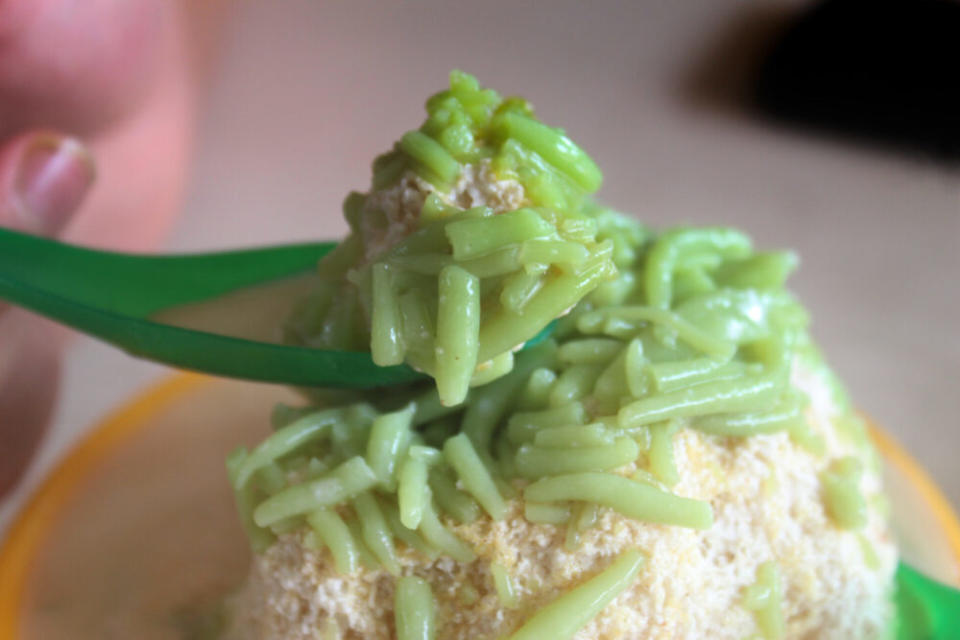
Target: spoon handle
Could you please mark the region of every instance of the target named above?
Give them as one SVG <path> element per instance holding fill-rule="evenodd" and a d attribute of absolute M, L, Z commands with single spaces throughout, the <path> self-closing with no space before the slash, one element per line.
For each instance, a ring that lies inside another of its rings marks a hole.
<path fill-rule="evenodd" d="M 59 307 L 42 298 L 47 295 L 105 311 L 142 318 L 164 308 L 211 298 L 242 287 L 269 281 L 313 268 L 319 259 L 334 247 L 335 243 L 318 243 L 190 255 L 141 255 L 111 252 L 79 247 L 0 228 L 0 297 L 30 308 L 58 320 Z"/>
<path fill-rule="evenodd" d="M 260 284 L 315 268 L 316 262 L 336 245 L 329 243 L 305 244 L 207 254 L 150 256 L 106 252 L 69 245 L 0 228 L 0 299 L 6 300 L 109 343 L 136 356 L 177 367 L 222 376 L 304 386 L 362 388 L 407 382 L 423 377 L 406 366 L 378 368 L 367 353 L 324 351 L 251 341 L 152 322 L 148 316 L 164 308 L 209 299 L 243 287 Z"/>

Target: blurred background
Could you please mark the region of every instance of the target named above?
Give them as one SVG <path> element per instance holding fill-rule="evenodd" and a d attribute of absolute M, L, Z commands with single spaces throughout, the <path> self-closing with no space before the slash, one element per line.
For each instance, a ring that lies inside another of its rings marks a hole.
<path fill-rule="evenodd" d="M 925 465 L 955 504 L 960 504 L 960 331 L 960 169 L 922 152 L 906 152 L 769 121 L 743 105 L 757 61 L 804 2 L 723 0 L 557 1 L 548 4 L 499 0 L 473 3 L 286 0 L 232 3 L 222 37 L 221 52 L 205 99 L 186 207 L 166 247 L 180 252 L 339 237 L 345 230 L 339 206 L 347 191 L 367 188 L 371 159 L 422 119 L 424 98 L 445 86 L 450 68 L 464 69 L 503 94 L 519 93 L 530 99 L 545 122 L 561 126 L 596 159 L 606 175 L 600 198 L 654 226 L 694 223 L 733 225 L 747 230 L 761 247 L 795 249 L 803 259 L 792 286 L 813 313 L 813 332 L 861 408 L 900 439 Z M 8 516 L 48 468 L 94 421 L 167 372 L 84 338 L 72 349 L 54 428 L 24 485 L 0 515 Z"/>

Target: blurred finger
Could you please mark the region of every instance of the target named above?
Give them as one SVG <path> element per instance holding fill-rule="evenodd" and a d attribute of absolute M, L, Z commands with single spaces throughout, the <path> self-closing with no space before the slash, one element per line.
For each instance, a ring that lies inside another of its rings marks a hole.
<path fill-rule="evenodd" d="M 160 61 L 160 45 L 165 25 L 170 22 L 175 3 L 165 0 L 1 0 L 0 5 L 0 138 L 29 127 L 44 125 L 87 134 L 98 131 L 131 111 L 154 80 Z"/>
<path fill-rule="evenodd" d="M 74 216 L 94 180 L 95 172 L 91 156 L 77 139 L 42 131 L 18 136 L 0 147 L 0 226 L 45 236 L 57 236 Z M 0 299 L 0 314 L 6 310 L 7 305 Z"/>
<path fill-rule="evenodd" d="M 63 229 L 78 209 L 94 181 L 95 172 L 92 158 L 81 142 L 75 138 L 45 131 L 39 131 L 18 136 L 0 148 L 0 225 L 40 235 L 55 236 Z"/>
<path fill-rule="evenodd" d="M 18 482 L 45 433 L 54 405 L 60 378 L 60 358 L 61 344 L 49 325 L 24 312 L 13 311 L 0 318 L 0 333 L 4 334 L 0 347 L 0 499 Z"/>

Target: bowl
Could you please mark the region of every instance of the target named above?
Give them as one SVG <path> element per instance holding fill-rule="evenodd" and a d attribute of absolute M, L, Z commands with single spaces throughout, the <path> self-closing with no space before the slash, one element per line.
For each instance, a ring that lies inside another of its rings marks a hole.
<path fill-rule="evenodd" d="M 215 625 L 218 600 L 244 578 L 251 555 L 236 517 L 223 463 L 226 454 L 238 444 L 254 445 L 268 433 L 270 409 L 277 401 L 298 402 L 298 396 L 285 388 L 179 373 L 130 401 L 88 432 L 56 468 L 17 516 L 0 551 L 0 640 L 85 640 L 95 638 L 135 638 L 146 640 L 201 638 Z M 960 524 L 945 498 L 923 469 L 885 432 L 874 426 L 871 432 L 883 457 L 894 525 L 904 560 L 945 583 L 960 587 Z"/>

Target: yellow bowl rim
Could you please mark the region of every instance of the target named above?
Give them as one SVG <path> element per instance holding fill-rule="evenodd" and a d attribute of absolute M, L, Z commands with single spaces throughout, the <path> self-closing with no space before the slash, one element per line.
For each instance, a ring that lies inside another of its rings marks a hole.
<path fill-rule="evenodd" d="M 73 494 L 78 480 L 84 477 L 106 457 L 131 436 L 150 418 L 174 402 L 209 383 L 214 379 L 199 374 L 184 372 L 169 376 L 123 404 L 104 419 L 93 426 L 54 468 L 15 517 L 0 548 L 0 640 L 17 640 L 18 621 L 30 569 L 36 553 L 46 539 L 49 532 L 49 525 Z"/>

